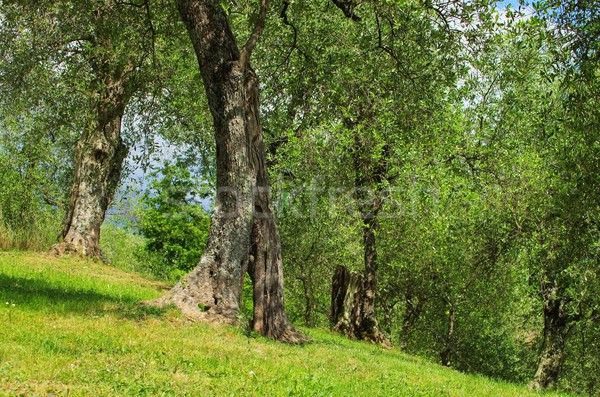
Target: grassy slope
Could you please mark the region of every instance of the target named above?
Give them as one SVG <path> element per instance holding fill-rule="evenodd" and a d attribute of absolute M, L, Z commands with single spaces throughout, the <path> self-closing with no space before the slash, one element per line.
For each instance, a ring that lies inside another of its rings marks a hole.
<path fill-rule="evenodd" d="M 384 350 L 376 346 L 350 341 L 323 331 L 305 330 L 313 339 L 313 343 L 303 346 L 288 346 L 260 338 L 247 338 L 239 328 L 185 322 L 176 311 L 162 311 L 135 306 L 138 301 L 157 297 L 166 286 L 98 263 L 29 253 L 0 252 L 0 395 L 94 395 L 289 396 L 531 396 L 525 387 L 497 382 L 481 377 L 462 374 L 402 353 L 396 349 Z"/>

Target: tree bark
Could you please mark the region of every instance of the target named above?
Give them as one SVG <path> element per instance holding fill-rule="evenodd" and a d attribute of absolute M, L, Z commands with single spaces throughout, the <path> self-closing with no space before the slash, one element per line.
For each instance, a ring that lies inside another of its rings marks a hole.
<path fill-rule="evenodd" d="M 283 268 L 279 235 L 271 208 L 269 180 L 266 163 L 265 149 L 259 119 L 259 87 L 257 75 L 248 66 L 245 88 L 246 127 L 249 145 L 250 159 L 250 166 L 253 183 L 253 189 L 254 209 L 249 261 L 249 273 L 253 281 L 253 296 L 254 310 L 252 324 L 254 331 L 266 336 L 279 340 L 291 343 L 297 343 L 305 340 L 292 326 L 287 318 L 284 307 Z"/>
<path fill-rule="evenodd" d="M 94 103 L 96 119 L 90 129 L 84 132 L 78 141 L 76 149 L 74 178 L 62 233 L 62 241 L 50 249 L 56 254 L 73 253 L 93 258 L 103 259 L 99 245 L 100 237 L 100 227 L 120 181 L 122 166 L 128 150 L 121 137 L 121 123 L 126 104 L 130 96 L 129 87 L 130 78 L 129 71 L 123 71 L 120 77 L 112 78 L 106 70 L 96 70 L 98 78 L 94 84 L 97 88 Z"/>
<path fill-rule="evenodd" d="M 187 315 L 203 317 L 207 313 L 226 322 L 234 323 L 238 312 L 243 279 L 248 262 L 249 239 L 252 223 L 252 184 L 249 172 L 249 161 L 245 125 L 244 92 L 244 72 L 239 62 L 240 54 L 225 16 L 217 3 L 181 0 L 177 2 L 180 14 L 186 26 L 197 56 L 212 117 L 216 147 L 216 161 L 217 193 L 206 247 L 198 265 L 192 272 L 185 276 L 164 296 L 157 303 L 174 303 Z"/>
<path fill-rule="evenodd" d="M 391 342 L 380 330 L 377 322 L 374 317 L 367 317 L 364 315 L 365 309 L 365 294 L 366 283 L 363 275 L 358 273 L 348 271 L 346 267 L 342 266 L 338 266 L 332 279 L 332 297 L 330 319 L 333 330 L 347 336 L 352 339 L 363 340 L 375 343 L 379 343 L 385 346 L 391 346 Z"/>
<path fill-rule="evenodd" d="M 344 266 L 338 265 L 332 277 L 332 291 L 330 315 L 330 322 L 333 329 L 345 326 L 339 323 L 341 321 L 350 322 L 350 313 L 352 307 L 345 305 L 346 295 L 354 297 L 355 291 L 348 294 L 348 289 L 350 285 L 351 272 Z M 352 298 L 350 298 L 348 302 L 352 302 Z"/>
<path fill-rule="evenodd" d="M 568 316 L 564 309 L 564 302 L 553 282 L 547 282 L 542 285 L 542 296 L 544 303 L 544 328 L 542 346 L 541 352 L 536 373 L 529 386 L 533 390 L 549 389 L 555 389 L 557 384 L 563 362 L 565 341 L 568 331 Z"/>
<path fill-rule="evenodd" d="M 262 133 L 259 121 L 259 103 L 258 78 L 248 64 L 251 49 L 255 43 L 260 29 L 256 29 L 244 47 L 239 50 L 224 11 L 219 1 L 177 0 L 178 7 L 196 52 L 213 120 L 216 147 L 217 193 L 207 245 L 197 267 L 162 297 L 153 303 L 160 305 L 173 303 L 189 316 L 232 323 L 237 323 L 244 274 L 248 271 L 253 281 L 254 312 L 252 326 L 255 331 L 272 338 L 291 343 L 301 342 L 305 339 L 290 325 L 284 310 L 282 260 L 278 233 L 270 206 L 269 187 Z M 264 18 L 266 3 L 261 2 L 261 17 Z"/>

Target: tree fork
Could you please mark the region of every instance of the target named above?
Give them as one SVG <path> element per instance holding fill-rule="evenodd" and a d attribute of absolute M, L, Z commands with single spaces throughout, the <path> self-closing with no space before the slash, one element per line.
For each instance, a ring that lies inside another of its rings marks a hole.
<path fill-rule="evenodd" d="M 217 166 L 217 194 L 206 248 L 197 267 L 162 297 L 149 303 L 157 305 L 174 304 L 190 317 L 237 323 L 244 274 L 248 271 L 253 281 L 254 314 L 251 327 L 262 335 L 290 343 L 298 343 L 307 340 L 290 325 L 285 313 L 283 295 L 283 273 L 279 237 L 270 206 L 269 187 L 262 133 L 259 121 L 259 102 L 258 79 L 249 64 L 250 55 L 263 29 L 268 1 L 262 0 L 258 21 L 250 37 L 240 51 L 237 46 L 226 15 L 218 2 L 206 2 L 194 0 L 179 0 L 177 4 L 182 18 L 186 26 L 197 56 L 213 120 Z"/>

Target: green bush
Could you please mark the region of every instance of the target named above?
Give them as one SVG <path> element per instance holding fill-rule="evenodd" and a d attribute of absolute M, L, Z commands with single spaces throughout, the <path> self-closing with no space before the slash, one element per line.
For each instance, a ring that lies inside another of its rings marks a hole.
<path fill-rule="evenodd" d="M 101 236 L 100 245 L 104 258 L 113 266 L 119 269 L 130 272 L 134 272 L 149 273 L 145 261 L 140 258 L 139 252 L 144 249 L 146 241 L 144 237 L 135 234 L 126 228 L 121 227 L 109 221 L 104 223 L 101 229 Z"/>
<path fill-rule="evenodd" d="M 161 170 L 151 175 L 155 178 L 142 198 L 142 208 L 140 212 L 139 230 L 146 239 L 146 243 L 142 252 L 138 251 L 138 258 L 144 260 L 152 273 L 158 277 L 170 279 L 177 279 L 191 270 L 198 262 L 202 254 L 207 239 L 210 222 L 210 218 L 200 204 L 202 196 L 199 186 L 193 181 L 190 171 L 178 165 L 165 165 Z"/>

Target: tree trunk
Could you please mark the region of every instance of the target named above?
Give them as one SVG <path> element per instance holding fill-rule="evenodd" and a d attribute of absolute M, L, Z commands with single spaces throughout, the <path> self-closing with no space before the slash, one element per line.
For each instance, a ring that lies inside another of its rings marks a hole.
<path fill-rule="evenodd" d="M 213 121 L 216 150 L 217 193 L 206 247 L 198 265 L 192 272 L 185 276 L 165 295 L 156 302 L 160 304 L 175 303 L 186 315 L 204 317 L 205 312 L 222 321 L 234 323 L 238 312 L 244 274 L 248 263 L 249 242 L 252 223 L 252 183 L 249 171 L 249 162 L 245 124 L 244 91 L 244 72 L 239 62 L 239 52 L 226 17 L 217 4 L 207 2 L 182 0 L 177 2 L 180 14 L 186 26 L 197 56 Z"/>
<path fill-rule="evenodd" d="M 332 325 L 332 329 L 348 336 L 352 338 L 359 339 L 358 334 L 362 317 L 360 313 L 362 306 L 360 302 L 362 298 L 364 285 L 362 275 L 354 272 L 350 272 L 346 267 L 339 265 L 336 269 L 332 279 L 332 291 L 331 314 L 330 320 Z"/>
<path fill-rule="evenodd" d="M 193 0 L 178 0 L 177 4 L 182 18 L 187 28 L 197 56 L 213 120 L 216 147 L 217 175 L 217 193 L 207 245 L 197 267 L 154 304 L 162 305 L 172 303 L 178 306 L 186 315 L 236 324 L 244 275 L 248 269 L 253 282 L 254 313 L 252 323 L 253 329 L 263 335 L 287 342 L 300 342 L 304 340 L 291 326 L 284 312 L 282 263 L 279 237 L 270 206 L 269 188 L 262 132 L 259 122 L 258 79 L 247 62 L 249 54 L 239 50 L 225 14 L 219 2 L 208 2 Z M 267 4 L 263 0 L 261 13 Z"/>
<path fill-rule="evenodd" d="M 98 79 L 95 85 L 102 84 L 102 88 L 98 89 L 97 95 L 100 99 L 95 101 L 94 106 L 97 116 L 94 125 L 81 136 L 76 146 L 74 180 L 71 191 L 68 207 L 63 226 L 62 241 L 50 248 L 55 254 L 74 253 L 93 258 L 103 258 L 99 247 L 100 227 L 120 181 L 122 165 L 128 151 L 121 138 L 121 122 L 129 95 L 127 88 L 129 77 L 125 75 L 114 81 L 107 76 Z"/>
<path fill-rule="evenodd" d="M 250 166 L 253 182 L 253 189 L 254 209 L 249 262 L 249 273 L 253 281 L 253 296 L 254 310 L 252 324 L 254 331 L 266 336 L 285 342 L 297 343 L 305 340 L 290 324 L 284 311 L 283 268 L 279 235 L 271 208 L 269 179 L 266 164 L 265 148 L 262 137 L 262 132 L 259 121 L 259 89 L 258 78 L 252 69 L 248 67 L 246 73 L 245 95 L 246 127 L 249 145 L 250 161 Z"/>
<path fill-rule="evenodd" d="M 371 341 L 388 345 L 392 345 L 386 336 L 382 333 L 377 321 L 375 313 L 375 299 L 377 287 L 376 276 L 378 265 L 376 246 L 376 234 L 379 229 L 379 223 L 377 217 L 377 213 L 381 204 L 379 199 L 375 199 L 367 209 L 362 208 L 363 226 L 364 261 L 365 267 L 363 281 L 361 303 L 362 309 L 359 313 L 360 316 L 358 332 L 359 339 Z"/>
<path fill-rule="evenodd" d="M 564 357 L 564 348 L 568 327 L 568 318 L 564 308 L 564 302 L 558 294 L 556 286 L 552 283 L 548 282 L 542 286 L 542 296 L 544 303 L 544 330 L 543 335 L 542 348 L 536 373 L 529 387 L 535 390 L 548 389 L 553 389 L 556 387 Z"/>
<path fill-rule="evenodd" d="M 74 179 L 62 232 L 62 241 L 51 248 L 55 254 L 73 253 L 94 258 L 103 258 L 99 246 L 101 225 L 120 181 L 123 162 L 129 150 L 121 138 L 121 125 L 126 106 L 136 87 L 134 59 L 132 57 L 123 63 L 111 57 L 114 53 L 110 35 L 106 25 L 108 16 L 101 6 L 93 12 L 96 28 L 89 42 L 94 49 L 85 57 L 95 77 L 90 86 L 91 98 L 91 108 L 95 116 L 93 123 L 82 135 L 77 144 L 75 155 L 75 166 Z"/>
<path fill-rule="evenodd" d="M 332 296 L 330 320 L 332 325 L 333 330 L 354 339 L 363 340 L 382 344 L 386 346 L 391 346 L 389 339 L 381 332 L 375 318 L 365 316 L 365 289 L 367 284 L 363 275 L 349 271 L 345 266 L 338 266 L 332 279 Z"/>
<path fill-rule="evenodd" d="M 443 366 L 449 366 L 450 362 L 451 355 L 453 350 L 453 345 L 455 329 L 456 315 L 455 309 L 450 308 L 448 314 L 448 325 L 446 338 L 444 342 L 445 344 L 443 348 L 440 353 L 441 362 Z"/>
<path fill-rule="evenodd" d="M 362 278 L 352 274 L 348 275 L 338 268 L 334 276 L 333 287 L 332 307 L 331 311 L 334 329 L 354 339 L 366 340 L 387 345 L 391 345 L 390 341 L 381 331 L 375 315 L 375 300 L 377 285 L 376 275 L 378 267 L 378 262 L 376 246 L 376 234 L 379 229 L 378 213 L 382 206 L 381 193 L 381 186 L 386 170 L 386 153 L 384 153 L 384 160 L 373 165 L 369 159 L 363 157 L 364 146 L 359 135 L 355 134 L 353 157 L 355 172 L 356 199 L 363 224 L 364 272 Z M 334 307 L 333 304 L 339 304 L 340 295 L 345 288 L 344 308 Z M 347 120 L 346 124 L 349 129 L 356 126 Z M 349 304 L 355 305 L 351 308 L 346 306 Z M 341 285 L 345 282 L 345 287 Z M 343 314 L 340 318 L 339 313 Z"/>
<path fill-rule="evenodd" d="M 351 274 L 345 266 L 338 265 L 332 277 L 332 291 L 330 311 L 330 323 L 333 330 L 337 327 L 339 322 L 343 320 L 346 312 L 349 313 L 351 308 L 344 305 L 344 303 L 350 283 L 350 278 Z M 349 320 L 349 315 L 347 317 Z"/>

